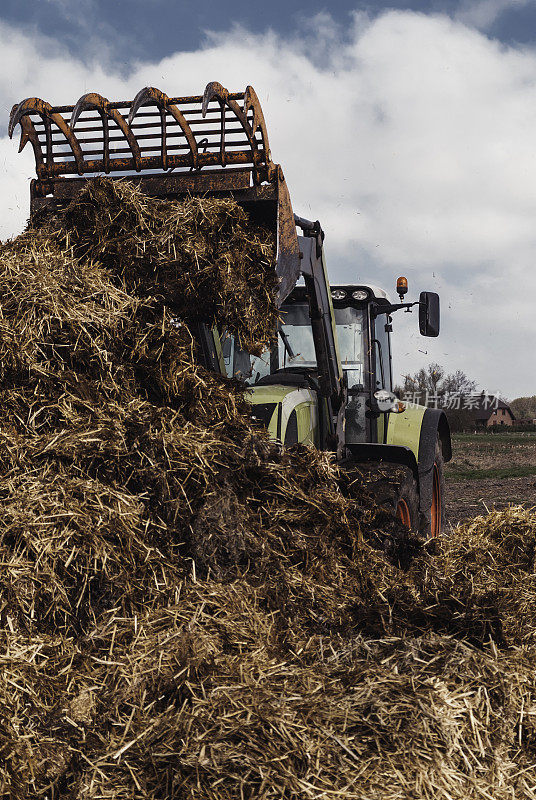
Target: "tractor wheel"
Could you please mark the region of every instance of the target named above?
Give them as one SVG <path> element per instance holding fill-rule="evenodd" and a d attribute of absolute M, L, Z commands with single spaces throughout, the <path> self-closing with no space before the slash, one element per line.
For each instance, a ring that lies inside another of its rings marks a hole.
<path fill-rule="evenodd" d="M 441 442 L 438 435 L 436 442 L 432 481 L 432 501 L 430 511 L 425 515 L 421 529 L 421 533 L 428 538 L 433 538 L 437 537 L 442 533 L 445 521 L 445 491 L 444 462 Z"/>
<path fill-rule="evenodd" d="M 419 498 L 417 484 L 412 474 L 408 470 L 408 473 L 398 487 L 397 493 L 394 499 L 395 514 L 397 518 L 404 526 L 413 531 L 417 531 L 419 527 Z"/>
<path fill-rule="evenodd" d="M 417 532 L 419 528 L 420 515 L 419 510 L 419 499 L 417 483 L 411 471 L 406 468 L 396 466 L 389 476 L 385 476 L 386 466 L 378 468 L 379 476 L 376 480 L 372 479 L 369 488 L 373 493 L 376 503 L 381 507 L 395 514 L 398 520 L 409 529 Z M 370 470 L 370 476 L 374 475 Z"/>

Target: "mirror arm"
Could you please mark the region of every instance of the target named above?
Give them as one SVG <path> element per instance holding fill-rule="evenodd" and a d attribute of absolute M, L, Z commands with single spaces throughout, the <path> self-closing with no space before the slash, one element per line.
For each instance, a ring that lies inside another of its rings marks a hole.
<path fill-rule="evenodd" d="M 371 303 L 371 313 L 374 318 L 380 315 L 385 313 L 389 315 L 400 309 L 406 309 L 409 313 L 409 311 L 413 306 L 420 305 L 419 301 L 411 303 L 400 303 L 396 304 L 380 305 L 376 303 Z"/>

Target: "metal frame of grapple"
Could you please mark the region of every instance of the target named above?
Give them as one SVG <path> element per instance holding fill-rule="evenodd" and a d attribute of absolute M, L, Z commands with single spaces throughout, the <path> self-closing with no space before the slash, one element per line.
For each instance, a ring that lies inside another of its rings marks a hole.
<path fill-rule="evenodd" d="M 21 150 L 30 141 L 34 150 L 37 174 L 40 179 L 48 179 L 68 174 L 106 173 L 124 171 L 168 170 L 178 168 L 200 169 L 213 166 L 251 165 L 255 184 L 272 180 L 276 167 L 271 160 L 265 121 L 259 101 L 252 87 L 248 86 L 243 96 L 230 93 L 216 81 L 206 87 L 204 95 L 170 98 L 155 87 L 144 87 L 132 101 L 111 102 L 97 93 L 89 93 L 81 97 L 74 106 L 53 106 L 38 98 L 29 98 L 14 106 L 11 113 L 8 131 L 11 137 L 17 124 L 22 125 Z M 147 112 L 147 106 L 157 110 Z"/>

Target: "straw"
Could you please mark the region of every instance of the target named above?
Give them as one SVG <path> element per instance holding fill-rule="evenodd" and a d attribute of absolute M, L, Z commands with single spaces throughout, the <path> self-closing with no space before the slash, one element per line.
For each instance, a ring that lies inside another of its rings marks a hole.
<path fill-rule="evenodd" d="M 536 597 L 533 566 L 536 514 L 516 507 L 471 521 L 440 546 L 437 555 L 374 503 L 374 473 L 336 467 L 330 456 L 299 445 L 283 451 L 252 424 L 243 386 L 200 367 L 193 330 L 197 320 L 225 325 L 246 343 L 268 344 L 275 329 L 273 242 L 233 201 L 196 197 L 180 203 L 147 199 L 131 184 L 101 179 L 89 183 L 79 199 L 0 248 L 0 351 L 2 423 L 0 429 L 0 798 L 94 799 L 285 799 L 536 798 L 534 641 Z"/>

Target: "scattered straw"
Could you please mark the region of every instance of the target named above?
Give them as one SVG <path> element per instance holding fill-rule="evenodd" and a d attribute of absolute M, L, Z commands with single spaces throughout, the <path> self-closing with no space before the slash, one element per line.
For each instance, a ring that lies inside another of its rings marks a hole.
<path fill-rule="evenodd" d="M 189 325 L 200 318 L 224 324 L 258 348 L 273 336 L 273 245 L 233 202 L 198 199 L 179 204 L 149 200 L 128 184 L 98 180 L 66 210 L 0 249 L 0 366 L 1 371 L 0 486 L 0 797 L 11 798 L 244 800 L 459 798 L 536 798 L 534 671 L 534 513 L 515 508 L 461 526 L 435 557 L 373 504 L 365 477 L 339 472 L 326 456 L 298 446 L 281 453 L 251 422 L 240 385 L 199 368 Z"/>

